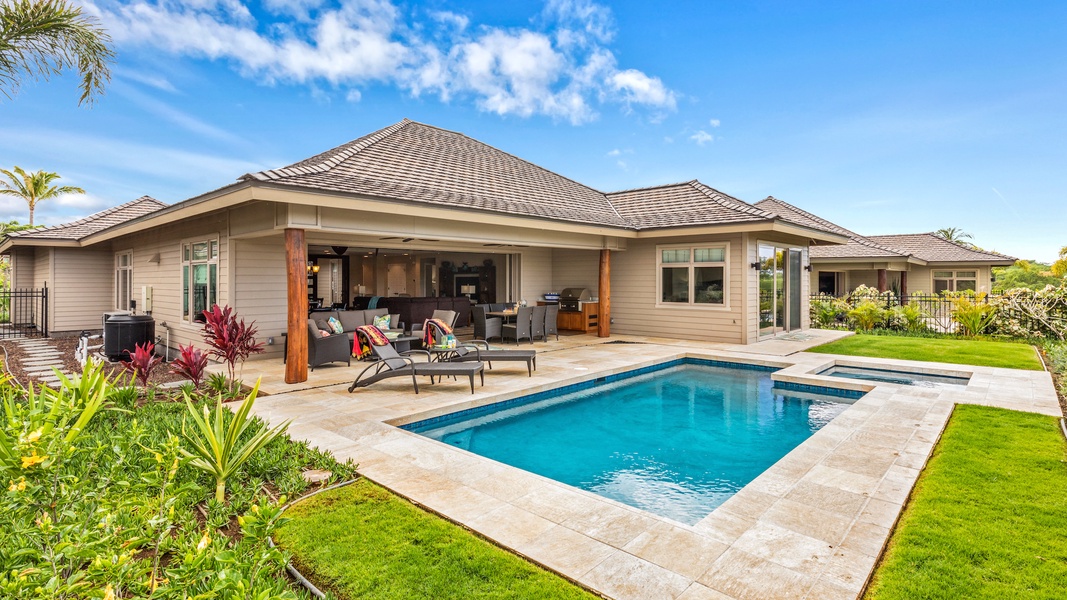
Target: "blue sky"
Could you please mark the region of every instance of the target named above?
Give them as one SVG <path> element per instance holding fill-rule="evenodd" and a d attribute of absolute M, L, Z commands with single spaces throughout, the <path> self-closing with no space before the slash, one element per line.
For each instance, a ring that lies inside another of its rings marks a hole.
<path fill-rule="evenodd" d="M 254 4 L 233 0 L 118 2 L 98 0 L 81 4 L 109 28 L 119 54 L 108 93 L 91 108 L 77 107 L 76 76 L 25 85 L 16 97 L 0 101 L 0 166 L 55 171 L 90 193 L 40 204 L 38 222 L 60 223 L 147 194 L 171 204 L 230 183 L 245 172 L 288 164 L 406 118 L 461 132 L 604 191 L 696 179 L 751 203 L 772 195 L 864 234 L 911 233 L 953 226 L 973 234 L 977 245 L 1021 257 L 1050 261 L 1067 242 L 1067 75 L 1067 2 L 725 2 L 702 1 L 594 3 L 585 0 L 446 2 L 275 0 Z M 0 200 L 0 218 L 26 220 L 25 206 Z"/>

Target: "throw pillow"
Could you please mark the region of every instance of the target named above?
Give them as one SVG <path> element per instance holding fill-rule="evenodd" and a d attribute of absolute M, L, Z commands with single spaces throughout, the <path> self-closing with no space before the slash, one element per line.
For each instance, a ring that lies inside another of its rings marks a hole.
<path fill-rule="evenodd" d="M 324 337 L 323 338 L 331 336 L 331 332 L 326 330 L 320 330 L 320 337 Z"/>
<path fill-rule="evenodd" d="M 373 320 L 373 325 L 379 329 L 384 331 L 385 330 L 390 329 L 391 319 L 390 315 L 375 316 Z"/>
<path fill-rule="evenodd" d="M 329 317 L 328 321 L 330 328 L 335 334 L 339 334 L 344 333 L 343 327 L 340 321 L 335 317 Z"/>

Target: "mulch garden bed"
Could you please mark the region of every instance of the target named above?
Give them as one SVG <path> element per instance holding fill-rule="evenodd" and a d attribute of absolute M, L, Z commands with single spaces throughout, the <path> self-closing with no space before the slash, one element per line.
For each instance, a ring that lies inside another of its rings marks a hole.
<path fill-rule="evenodd" d="M 27 385 L 30 381 L 37 382 L 36 378 L 29 376 L 21 366 L 22 360 L 26 354 L 19 343 L 10 340 L 0 341 L 0 347 L 7 356 L 0 356 L 3 361 L 3 367 L 13 379 L 23 386 Z M 54 346 L 59 353 L 61 362 L 54 366 L 70 373 L 79 373 L 81 368 L 74 355 L 78 342 L 78 338 L 43 338 Z M 170 373 L 169 367 L 165 364 L 160 364 L 153 372 L 149 381 L 154 384 L 161 384 L 182 381 L 183 377 Z M 125 372 L 121 363 L 107 363 L 108 376 L 119 376 L 122 382 L 128 381 L 131 375 Z"/>

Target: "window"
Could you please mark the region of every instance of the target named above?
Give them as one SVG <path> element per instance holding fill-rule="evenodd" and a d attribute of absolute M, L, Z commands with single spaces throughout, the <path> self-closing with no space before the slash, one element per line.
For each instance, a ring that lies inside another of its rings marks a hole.
<path fill-rule="evenodd" d="M 660 290 L 658 300 L 659 304 L 710 305 L 724 306 L 726 302 L 725 278 L 727 246 L 691 246 L 687 247 L 657 247 Z"/>
<path fill-rule="evenodd" d="M 218 273 L 218 240 L 208 240 L 182 244 L 182 317 L 183 321 L 203 322 L 202 313 L 217 303 Z"/>
<path fill-rule="evenodd" d="M 115 255 L 115 306 L 116 310 L 130 311 L 132 299 L 132 251 L 121 252 Z"/>
<path fill-rule="evenodd" d="M 933 289 L 934 293 L 958 291 L 977 291 L 977 271 L 933 271 Z"/>

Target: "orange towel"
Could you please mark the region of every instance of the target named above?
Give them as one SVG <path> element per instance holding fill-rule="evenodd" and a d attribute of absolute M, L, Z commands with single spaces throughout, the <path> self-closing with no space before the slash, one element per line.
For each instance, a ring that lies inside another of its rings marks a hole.
<path fill-rule="evenodd" d="M 370 345 L 379 346 L 385 346 L 390 344 L 388 339 L 381 330 L 372 325 L 364 325 L 356 328 L 353 343 L 352 357 L 360 359 L 372 353 Z"/>
<path fill-rule="evenodd" d="M 452 328 L 441 319 L 428 319 L 424 322 L 423 331 L 423 343 L 428 346 L 433 345 L 434 343 L 434 330 L 436 329 L 440 333 L 442 338 L 452 333 Z"/>

